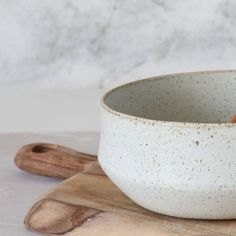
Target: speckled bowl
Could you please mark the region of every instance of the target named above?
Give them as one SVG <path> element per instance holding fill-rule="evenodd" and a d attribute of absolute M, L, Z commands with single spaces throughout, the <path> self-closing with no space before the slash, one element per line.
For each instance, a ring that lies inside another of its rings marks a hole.
<path fill-rule="evenodd" d="M 211 72 L 201 72 L 176 74 L 151 78 L 127 84 L 114 89 L 106 94 L 102 101 L 102 115 L 103 119 L 99 152 L 99 161 L 105 172 L 116 185 L 129 197 L 138 204 L 150 210 L 161 213 L 178 217 L 208 219 L 227 219 L 236 218 L 236 124 L 230 124 L 226 122 L 236 111 L 236 71 L 213 71 Z"/>

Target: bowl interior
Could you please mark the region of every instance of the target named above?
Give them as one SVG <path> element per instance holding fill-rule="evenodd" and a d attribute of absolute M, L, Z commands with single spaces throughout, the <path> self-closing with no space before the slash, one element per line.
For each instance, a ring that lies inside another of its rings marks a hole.
<path fill-rule="evenodd" d="M 104 98 L 104 103 L 111 109 L 117 112 L 148 119 L 157 120 L 181 122 L 215 123 L 225 123 L 232 115 L 236 114 L 236 71 L 217 71 L 215 72 L 200 72 L 171 75 L 153 78 L 134 82 L 117 88 L 108 93 Z"/>

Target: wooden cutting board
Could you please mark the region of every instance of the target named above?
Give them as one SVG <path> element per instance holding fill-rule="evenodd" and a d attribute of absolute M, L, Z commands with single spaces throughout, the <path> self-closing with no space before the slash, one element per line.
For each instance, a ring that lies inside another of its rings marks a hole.
<path fill-rule="evenodd" d="M 162 215 L 151 212 L 139 206 L 133 202 L 120 191 L 104 174 L 97 163 L 95 157 L 90 156 L 87 160 L 83 153 L 84 158 L 82 162 L 82 167 L 77 163 L 77 172 L 83 172 L 71 177 L 54 188 L 47 194 L 42 197 L 30 210 L 25 219 L 25 224 L 28 229 L 45 234 L 51 235 L 83 236 L 120 235 L 124 236 L 129 235 L 161 235 L 165 236 L 182 235 L 206 235 L 204 236 L 236 235 L 236 220 L 217 221 L 195 220 L 181 219 Z M 24 147 L 18 154 L 16 160 L 16 164 L 23 169 L 40 174 L 44 174 L 46 166 L 51 170 L 45 173 L 48 175 L 64 177 L 61 172 L 57 174 L 55 169 L 59 168 L 59 170 L 66 173 L 70 176 L 69 172 L 65 171 L 73 170 L 74 174 L 76 167 L 72 163 L 72 158 L 65 166 L 66 170 L 62 170 L 64 156 L 65 157 L 73 154 L 81 157 L 81 153 L 73 151 L 60 147 L 61 154 L 59 160 L 55 150 L 50 150 L 47 154 L 43 148 L 37 150 L 31 146 L 30 150 L 35 149 L 37 154 L 32 157 L 26 155 Z M 32 170 L 32 163 L 37 163 Z M 39 164 L 43 156 L 43 163 Z M 92 162 L 92 168 L 88 163 Z M 53 172 L 52 166 L 56 167 Z M 48 154 L 51 158 L 47 159 Z"/>

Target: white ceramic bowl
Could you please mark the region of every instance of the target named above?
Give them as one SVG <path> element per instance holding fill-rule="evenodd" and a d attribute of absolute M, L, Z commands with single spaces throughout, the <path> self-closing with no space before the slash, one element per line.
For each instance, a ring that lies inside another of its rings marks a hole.
<path fill-rule="evenodd" d="M 215 219 L 227 219 L 236 218 L 236 124 L 230 124 L 226 121 L 236 113 L 236 71 L 214 71 L 210 72 L 201 72 L 177 74 L 157 77 L 134 82 L 114 89 L 105 95 L 102 102 L 102 127 L 99 154 L 99 161 L 105 172 L 110 178 L 127 196 L 140 205 L 150 210 L 169 215 L 188 218 Z"/>

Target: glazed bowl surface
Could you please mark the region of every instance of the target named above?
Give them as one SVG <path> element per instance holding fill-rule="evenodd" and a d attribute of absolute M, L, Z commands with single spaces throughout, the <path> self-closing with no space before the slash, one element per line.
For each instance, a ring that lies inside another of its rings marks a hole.
<path fill-rule="evenodd" d="M 114 89 L 107 93 L 102 100 L 102 127 L 98 158 L 101 166 L 110 178 L 126 195 L 138 204 L 152 211 L 177 217 L 207 219 L 229 219 L 236 218 L 236 124 L 227 123 L 228 119 L 236 113 L 236 71 L 211 71 L 176 74 L 156 77 L 130 83 Z"/>

